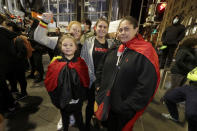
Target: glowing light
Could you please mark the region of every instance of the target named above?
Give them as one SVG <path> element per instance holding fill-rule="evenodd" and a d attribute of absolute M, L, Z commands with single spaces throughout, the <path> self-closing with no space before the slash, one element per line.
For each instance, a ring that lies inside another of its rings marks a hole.
<path fill-rule="evenodd" d="M 162 11 L 164 9 L 166 9 L 164 8 L 168 5 L 165 3 L 163 3 L 159 6 L 159 10 Z"/>

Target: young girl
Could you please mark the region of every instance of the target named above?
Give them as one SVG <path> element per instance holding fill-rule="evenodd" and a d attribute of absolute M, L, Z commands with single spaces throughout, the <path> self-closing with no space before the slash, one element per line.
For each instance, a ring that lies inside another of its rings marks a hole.
<path fill-rule="evenodd" d="M 61 52 L 61 50 L 59 50 L 58 46 L 57 46 L 62 36 L 61 35 L 57 37 L 49 37 L 45 34 L 47 34 L 47 28 L 48 22 L 49 24 L 51 20 L 53 15 L 50 13 L 43 13 L 42 18 L 42 19 L 39 24 L 39 25 L 36 29 L 34 33 L 34 40 L 47 47 L 53 50 L 51 54 L 51 56 L 58 56 Z M 80 52 L 82 45 L 80 44 L 81 30 L 81 23 L 77 21 L 71 21 L 69 24 L 67 29 L 68 33 L 72 34 L 76 41 L 78 48 L 78 49 L 75 53 L 75 57 L 80 56 Z M 60 119 L 57 125 L 57 128 L 58 130 L 62 128 L 62 120 Z"/>
<path fill-rule="evenodd" d="M 54 105 L 59 108 L 61 113 L 63 125 L 63 129 L 64 131 L 68 131 L 69 121 L 69 117 L 72 113 L 76 119 L 76 123 L 79 128 L 80 131 L 84 131 L 84 126 L 82 116 L 82 111 L 81 113 L 82 108 L 83 98 L 85 90 L 84 88 L 89 86 L 89 78 L 87 65 L 85 64 L 84 60 L 79 57 L 76 57 L 75 54 L 77 50 L 77 46 L 76 41 L 71 35 L 67 34 L 68 35 L 63 35 L 59 42 L 59 46 L 61 50 L 62 54 L 60 56 L 54 57 L 48 68 L 47 75 L 46 73 L 45 85 L 49 94 Z"/>

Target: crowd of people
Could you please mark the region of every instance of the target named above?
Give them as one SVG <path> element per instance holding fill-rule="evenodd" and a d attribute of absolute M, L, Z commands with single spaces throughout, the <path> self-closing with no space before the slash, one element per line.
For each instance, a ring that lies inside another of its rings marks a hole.
<path fill-rule="evenodd" d="M 105 126 L 108 131 L 131 131 L 135 122 L 143 113 L 146 108 L 152 100 L 157 90 L 160 80 L 160 69 L 164 68 L 166 60 L 169 69 L 176 47 L 179 48 L 175 56 L 176 63 L 171 67 L 172 79 L 172 88 L 166 92 L 161 101 L 166 103 L 168 109 L 170 114 L 165 114 L 162 116 L 175 121 L 179 121 L 177 112 L 176 103 L 186 99 L 186 103 L 190 103 L 186 112 L 188 112 L 189 131 L 197 130 L 196 123 L 197 114 L 195 112 L 196 107 L 192 108 L 190 100 L 195 98 L 196 84 L 197 79 L 189 78 L 191 86 L 183 86 L 187 80 L 187 74 L 197 66 L 196 52 L 197 42 L 197 38 L 191 38 L 184 40 L 180 46 L 178 46 L 179 42 L 184 38 L 185 30 L 184 26 L 180 25 L 181 19 L 178 15 L 174 17 L 172 25 L 165 30 L 162 36 L 163 45 L 169 46 L 165 50 L 161 61 L 162 65 L 159 64 L 158 52 L 154 46 L 149 42 L 145 41 L 143 37 L 139 34 L 138 22 L 133 17 L 129 16 L 122 18 L 120 22 L 114 39 L 108 36 L 109 21 L 104 18 L 98 19 L 92 30 L 92 22 L 88 18 L 81 22 L 75 21 L 71 21 L 68 26 L 66 33 L 61 33 L 58 27 L 52 37 L 47 28 L 53 16 L 51 13 L 43 13 L 41 21 L 31 17 L 26 23 L 25 29 L 19 28 L 17 24 L 2 14 L 0 16 L 0 38 L 2 41 L 0 45 L 0 106 L 0 113 L 11 112 L 15 110 L 19 104 L 18 101 L 28 96 L 27 87 L 27 79 L 34 79 L 35 84 L 43 81 L 47 91 L 51 99 L 53 105 L 60 110 L 61 117 L 58 123 L 58 130 L 68 131 L 69 125 L 71 118 L 75 120 L 76 125 L 80 131 L 90 131 L 92 127 L 91 120 L 94 116 L 100 126 Z M 42 61 L 42 55 L 47 52 L 51 60 L 45 77 Z M 85 123 L 83 122 L 82 109 L 85 100 L 87 104 L 85 111 Z M 17 81 L 21 87 L 19 91 L 17 87 Z M 28 70 L 31 70 L 28 76 L 25 75 Z M 194 106 L 196 105 L 197 101 L 192 101 Z M 196 69 L 192 74 L 197 75 Z M 17 93 L 16 97 L 12 96 Z"/>

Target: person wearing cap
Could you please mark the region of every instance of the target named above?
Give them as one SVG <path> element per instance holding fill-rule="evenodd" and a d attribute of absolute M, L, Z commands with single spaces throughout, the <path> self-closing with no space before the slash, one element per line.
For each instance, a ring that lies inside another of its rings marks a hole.
<path fill-rule="evenodd" d="M 185 100 L 185 113 L 188 123 L 188 131 L 197 131 L 197 94 L 197 67 L 192 70 L 192 71 L 188 73 L 187 78 L 189 80 L 189 85 L 185 85 L 180 87 L 175 88 L 166 93 L 164 97 L 165 103 L 168 109 L 169 113 L 170 114 L 162 113 L 162 114 L 165 118 L 178 122 L 179 120 L 179 115 L 177 107 L 177 103 L 184 102 Z"/>

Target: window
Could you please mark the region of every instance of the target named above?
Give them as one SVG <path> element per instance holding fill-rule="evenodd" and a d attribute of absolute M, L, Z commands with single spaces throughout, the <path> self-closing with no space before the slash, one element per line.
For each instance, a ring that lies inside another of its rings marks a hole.
<path fill-rule="evenodd" d="M 197 25 L 195 25 L 192 30 L 192 34 L 195 34 L 197 31 Z"/>
<path fill-rule="evenodd" d="M 82 14 L 77 14 L 79 7 L 78 3 L 79 4 L 78 0 L 45 0 L 44 3 L 45 10 L 48 12 L 52 12 L 56 18 L 58 25 L 57 23 L 58 27 L 60 23 L 65 23 L 65 25 L 71 21 L 76 20 L 77 20 L 78 16 Z M 82 6 L 83 10 L 84 11 L 82 15 L 85 18 L 89 18 L 94 24 L 100 17 L 104 17 L 108 18 L 109 12 L 109 0 L 82 0 L 84 1 L 84 5 Z M 110 12 L 111 14 L 111 21 L 117 20 L 118 19 L 118 15 L 119 7 L 118 9 L 119 0 L 112 0 L 112 11 Z"/>
<path fill-rule="evenodd" d="M 187 28 L 185 35 L 188 36 L 189 34 L 190 28 Z"/>
<path fill-rule="evenodd" d="M 45 3 L 44 1 L 46 11 L 49 12 L 49 11 L 53 13 L 55 19 L 57 20 L 55 20 L 58 24 L 59 22 L 62 23 L 66 23 L 66 24 L 71 21 L 76 20 L 76 11 L 77 7 L 76 6 L 77 0 L 45 0 Z M 59 11 L 58 9 L 59 7 Z"/>
<path fill-rule="evenodd" d="M 53 14 L 57 14 L 57 4 L 53 3 L 55 4 L 50 4 L 50 10 Z"/>
<path fill-rule="evenodd" d="M 112 16 L 111 21 L 114 21 L 118 19 L 119 5 L 118 1 L 120 0 L 112 0 L 112 15 L 111 13 Z"/>
<path fill-rule="evenodd" d="M 190 17 L 190 18 L 187 25 L 191 25 L 192 23 L 192 17 Z"/>
<path fill-rule="evenodd" d="M 94 22 L 101 17 L 106 17 L 107 19 L 108 13 L 108 0 L 85 0 L 84 3 L 85 1 L 84 6 L 84 17 L 88 18 L 92 21 Z"/>

